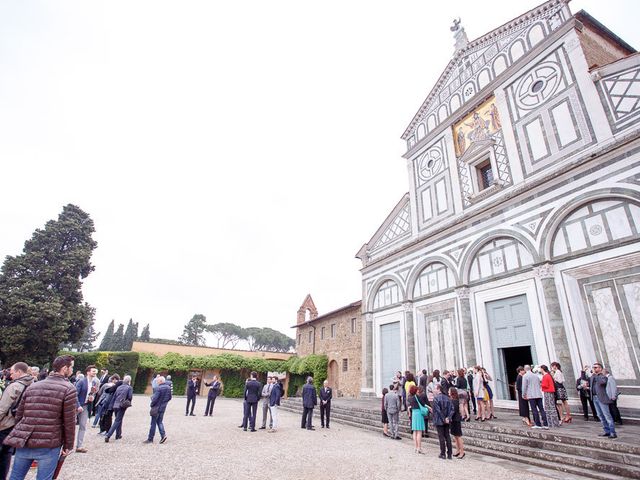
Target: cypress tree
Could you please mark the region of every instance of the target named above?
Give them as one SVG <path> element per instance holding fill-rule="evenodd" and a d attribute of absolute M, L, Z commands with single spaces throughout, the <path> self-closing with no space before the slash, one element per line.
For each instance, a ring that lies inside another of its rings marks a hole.
<path fill-rule="evenodd" d="M 114 334 L 112 342 L 110 346 L 110 351 L 124 351 L 124 324 L 119 324 L 118 328 Z"/>
<path fill-rule="evenodd" d="M 150 328 L 148 323 L 143 329 L 141 335 L 140 333 L 139 341 L 146 342 L 148 342 L 150 339 Z"/>
<path fill-rule="evenodd" d="M 109 324 L 104 336 L 103 337 L 98 350 L 103 351 L 112 351 L 111 347 L 113 343 L 114 327 L 114 319 Z"/>

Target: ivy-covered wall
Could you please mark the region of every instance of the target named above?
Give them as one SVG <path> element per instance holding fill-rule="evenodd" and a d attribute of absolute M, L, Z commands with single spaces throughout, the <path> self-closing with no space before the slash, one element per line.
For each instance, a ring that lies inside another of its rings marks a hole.
<path fill-rule="evenodd" d="M 202 356 L 181 355 L 176 353 L 168 353 L 162 356 L 143 352 L 61 352 L 75 357 L 75 369 L 84 371 L 87 365 L 95 364 L 97 368 L 108 368 L 110 373 L 131 374 L 135 393 L 144 393 L 155 371 L 172 375 L 174 394 L 181 395 L 185 393 L 188 372 L 192 370 L 219 370 L 223 388 L 223 395 L 227 397 L 241 397 L 244 391 L 244 382 L 251 371 L 256 371 L 262 379 L 267 372 L 288 372 L 290 376 L 288 395 L 293 397 L 305 381 L 307 376 L 312 376 L 317 390 L 321 387 L 327 376 L 327 357 L 323 355 L 310 355 L 302 358 L 292 357 L 286 361 L 244 357 L 239 355 L 229 354 Z"/>

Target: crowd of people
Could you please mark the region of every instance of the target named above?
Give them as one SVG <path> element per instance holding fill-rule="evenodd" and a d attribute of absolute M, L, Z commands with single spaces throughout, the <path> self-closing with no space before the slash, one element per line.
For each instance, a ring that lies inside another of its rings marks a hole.
<path fill-rule="evenodd" d="M 6 480 L 11 463 L 11 455 L 15 454 L 10 480 L 22 480 L 35 461 L 38 467 L 38 478 L 50 479 L 70 452 L 85 453 L 84 440 L 89 422 L 108 444 L 115 433 L 115 440 L 122 438 L 124 416 L 133 399 L 131 375 L 113 373 L 89 365 L 84 372 L 74 371 L 74 357 L 60 356 L 53 361 L 50 372 L 19 362 L 0 373 L 2 392 L 0 399 L 0 480 Z M 398 371 L 388 387 L 383 389 L 381 409 L 384 437 L 399 439 L 400 413 L 407 413 L 412 432 L 414 451 L 422 455 L 422 438 L 429 435 L 429 422 L 436 428 L 442 459 L 465 458 L 462 424 L 473 420 L 483 422 L 495 419 L 491 375 L 483 368 L 477 365 L 474 369 L 426 373 L 426 369 L 416 374 Z M 524 424 L 533 429 L 557 428 L 572 421 L 564 375 L 558 361 L 549 366 L 519 366 L 515 387 L 520 415 Z M 618 391 L 615 378 L 597 362 L 590 366 L 585 366 L 576 382 L 585 421 L 589 421 L 589 407 L 593 419 L 602 423 L 604 437 L 616 439 L 615 424 L 623 424 L 617 405 Z M 260 384 L 256 371 L 245 381 L 242 424 L 238 427 L 256 433 L 258 406 L 262 406 L 262 425 L 258 428 L 274 432 L 278 431 L 278 408 L 285 389 L 278 377 L 268 376 L 265 385 Z M 152 382 L 149 433 L 144 443 L 153 443 L 157 430 L 162 444 L 167 441 L 163 420 L 167 405 L 172 400 L 173 386 L 170 376 L 155 375 Z M 300 428 L 313 430 L 313 410 L 319 403 L 321 428 L 330 428 L 332 391 L 326 380 L 317 394 L 312 378 L 308 377 L 302 389 L 303 410 Z M 200 383 L 198 376 L 194 375 L 188 379 L 185 415 L 193 416 Z M 222 383 L 215 375 L 210 382 L 203 382 L 209 389 L 204 416 L 212 416 L 217 396 L 221 393 Z"/>
<path fill-rule="evenodd" d="M 462 422 L 470 422 L 473 414 L 475 421 L 482 422 L 496 419 L 491 384 L 492 378 L 486 370 L 479 365 L 469 369 L 442 372 L 435 370 L 429 375 L 426 368 L 416 374 L 398 371 L 388 387 L 383 388 L 381 410 L 384 437 L 399 439 L 398 428 L 401 412 L 407 412 L 416 453 L 422 454 L 421 443 L 423 436 L 428 436 L 430 422 L 436 427 L 440 448 L 440 458 L 465 458 L 462 430 Z M 517 368 L 518 376 L 514 386 L 517 393 L 519 415 L 526 426 L 533 429 L 548 429 L 571 423 L 573 419 L 569 405 L 565 379 L 561 366 L 558 362 L 552 362 L 550 367 L 525 365 Z M 585 421 L 589 421 L 589 406 L 594 420 L 602 422 L 603 430 L 600 436 L 616 439 L 615 424 L 623 425 L 617 403 L 619 393 L 615 379 L 598 361 L 591 367 L 585 366 L 576 382 L 576 387 L 582 406 Z M 454 440 L 456 453 L 452 453 L 452 436 Z"/>
<path fill-rule="evenodd" d="M 59 356 L 51 363 L 51 372 L 19 362 L 0 374 L 3 388 L 0 400 L 0 480 L 5 480 L 9 474 L 12 454 L 14 459 L 9 480 L 23 480 L 33 465 L 38 467 L 37 479 L 54 479 L 67 455 L 72 452 L 84 453 L 88 451 L 83 445 L 89 421 L 108 444 L 114 433 L 116 441 L 122 437 L 122 429 L 125 413 L 131 405 L 133 394 L 130 375 L 109 374 L 108 369 L 99 370 L 91 364 L 83 372 L 77 371 L 74 375 L 74 359 L 70 356 Z M 167 405 L 171 398 L 172 386 L 169 380 L 159 375 L 156 380 L 150 406 L 151 421 L 148 438 L 144 443 L 152 443 L 157 428 L 160 434 L 160 443 L 164 443 L 167 439 L 162 422 Z"/>

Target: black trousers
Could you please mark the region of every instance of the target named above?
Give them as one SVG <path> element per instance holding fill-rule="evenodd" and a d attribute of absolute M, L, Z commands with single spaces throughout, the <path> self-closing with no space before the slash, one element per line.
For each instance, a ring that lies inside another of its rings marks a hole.
<path fill-rule="evenodd" d="M 615 423 L 622 425 L 622 420 L 620 412 L 617 406 L 617 400 L 614 400 L 613 403 L 609 404 L 609 409 Z"/>
<path fill-rule="evenodd" d="M 0 480 L 6 480 L 9 470 L 13 448 L 1 444 L 13 429 L 13 427 L 7 429 L 0 431 Z"/>
<path fill-rule="evenodd" d="M 195 406 L 196 401 L 196 397 L 194 396 L 192 397 L 188 397 L 187 400 L 186 409 L 185 413 L 188 414 L 193 414 Z M 189 412 L 189 407 L 191 404 L 191 408 Z"/>
<path fill-rule="evenodd" d="M 477 414 L 477 412 L 476 399 L 474 394 L 471 390 L 469 393 L 468 391 L 468 396 L 473 406 L 473 413 L 476 414 Z"/>
<path fill-rule="evenodd" d="M 330 416 L 331 402 L 329 401 L 328 403 L 323 405 L 321 401 L 320 408 L 320 413 L 321 423 L 322 427 L 326 426 L 329 427 L 330 420 Z M 325 420 L 325 415 L 326 417 L 326 423 Z"/>
<path fill-rule="evenodd" d="M 446 425 L 436 426 L 440 447 L 440 455 L 445 456 L 445 445 L 446 447 L 446 455 L 451 458 L 452 454 L 452 444 L 450 432 L 450 424 L 444 424 Z"/>
<path fill-rule="evenodd" d="M 304 406 L 303 411 L 301 424 L 301 428 L 305 428 L 310 429 L 312 428 L 313 407 L 309 408 Z"/>
<path fill-rule="evenodd" d="M 585 420 L 588 420 L 589 415 L 588 412 L 588 406 L 590 406 L 593 418 L 596 419 L 598 418 L 595 408 L 595 406 L 592 399 L 582 395 L 580 395 L 580 401 L 581 399 L 583 413 Z"/>
<path fill-rule="evenodd" d="M 111 427 L 113 419 L 113 410 L 108 410 L 102 413 L 99 425 L 100 425 L 100 432 L 108 432 Z"/>
<path fill-rule="evenodd" d="M 243 421 L 241 426 L 246 429 L 249 425 L 250 430 L 255 430 L 255 425 L 257 413 L 257 408 L 258 404 L 257 402 L 253 403 L 245 402 L 244 415 Z"/>
<path fill-rule="evenodd" d="M 216 398 L 216 396 L 208 396 L 207 403 L 205 410 L 205 415 L 212 415 L 213 410 Z"/>

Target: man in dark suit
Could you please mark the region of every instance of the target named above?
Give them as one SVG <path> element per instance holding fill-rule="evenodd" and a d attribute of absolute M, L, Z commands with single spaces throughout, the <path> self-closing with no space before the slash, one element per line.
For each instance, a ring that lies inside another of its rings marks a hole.
<path fill-rule="evenodd" d="M 185 416 L 189 415 L 190 416 L 195 416 L 194 411 L 196 399 L 198 388 L 198 379 L 196 375 L 193 375 L 191 379 L 187 383 L 187 402 L 186 407 Z M 191 410 L 188 409 L 191 404 Z"/>
<path fill-rule="evenodd" d="M 325 423 L 327 428 L 331 428 L 329 427 L 330 419 L 330 414 L 332 395 L 332 389 L 328 386 L 328 382 L 329 381 L 325 380 L 322 387 L 320 391 L 320 407 L 321 427 L 325 429 Z M 325 421 L 325 415 L 326 417 L 326 423 Z"/>
<path fill-rule="evenodd" d="M 246 404 L 242 426 L 243 430 L 246 431 L 248 425 L 251 432 L 256 432 L 255 426 L 258 402 L 261 395 L 261 385 L 257 380 L 257 374 L 254 370 L 251 374 L 250 379 L 245 385 L 244 397 Z"/>
<path fill-rule="evenodd" d="M 317 404 L 317 397 L 315 388 L 313 385 L 313 378 L 308 376 L 307 381 L 302 390 L 303 408 L 303 412 L 301 424 L 301 428 L 311 430 L 315 430 L 312 424 L 313 409 Z"/>
<path fill-rule="evenodd" d="M 221 384 L 215 374 L 211 383 L 207 383 L 205 380 L 205 386 L 211 387 L 208 393 L 207 404 L 205 410 L 205 416 L 212 416 L 213 409 L 215 404 L 215 401 L 219 393 Z"/>

